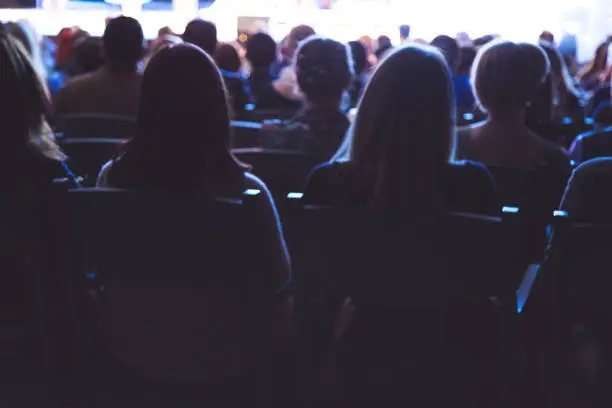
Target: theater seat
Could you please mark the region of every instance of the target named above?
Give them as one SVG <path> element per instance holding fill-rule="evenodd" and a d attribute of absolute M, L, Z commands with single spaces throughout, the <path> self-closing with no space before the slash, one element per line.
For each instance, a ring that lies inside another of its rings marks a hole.
<path fill-rule="evenodd" d="M 469 215 L 439 215 L 411 213 L 378 213 L 362 210 L 310 208 L 287 215 L 286 232 L 292 257 L 300 333 L 303 372 L 310 372 L 302 380 L 307 389 L 320 389 L 322 378 L 328 378 L 323 394 L 312 406 L 391 406 L 494 406 L 493 401 L 509 401 L 516 397 L 518 370 L 517 290 L 523 277 L 524 265 L 516 259 L 516 237 L 512 221 Z M 355 308 L 354 314 L 341 314 L 343 302 L 350 297 Z"/>
<path fill-rule="evenodd" d="M 252 166 L 252 173 L 262 179 L 269 188 L 275 199 L 283 201 L 287 193 L 303 191 L 308 176 L 314 167 L 319 164 L 325 162 L 327 158 L 305 155 L 299 152 L 291 151 L 256 148 L 250 148 L 246 149 L 233 149 L 232 151 L 239 160 Z"/>
<path fill-rule="evenodd" d="M 101 305 L 103 315 L 102 330 L 103 346 L 93 366 L 93 372 L 83 377 L 92 398 L 108 398 L 115 405 L 132 401 L 146 402 L 147 406 L 161 406 L 234 401 L 235 406 L 244 406 L 244 400 L 254 401 L 254 395 L 264 396 L 260 387 L 274 370 L 275 364 L 271 356 L 271 318 L 275 301 L 275 289 L 268 273 L 270 266 L 259 244 L 269 239 L 260 226 L 260 219 L 247 203 L 187 195 L 161 195 L 113 190 L 83 189 L 70 192 L 70 208 L 74 215 L 75 247 L 79 251 L 81 269 L 94 274 L 104 287 Z"/>
<path fill-rule="evenodd" d="M 136 123 L 134 118 L 110 115 L 88 114 L 80 114 L 76 115 L 69 115 L 57 118 L 56 127 L 56 132 L 59 138 L 112 138 L 127 139 L 133 137 L 136 129 Z"/>
<path fill-rule="evenodd" d="M 86 186 L 94 186 L 96 182 L 97 176 L 102 166 L 108 161 L 117 156 L 120 152 L 121 145 L 126 141 L 122 139 L 100 138 L 78 138 L 74 139 L 61 139 L 59 143 L 62 150 L 68 157 L 67 163 L 73 173 L 77 176 L 83 179 L 82 184 Z"/>

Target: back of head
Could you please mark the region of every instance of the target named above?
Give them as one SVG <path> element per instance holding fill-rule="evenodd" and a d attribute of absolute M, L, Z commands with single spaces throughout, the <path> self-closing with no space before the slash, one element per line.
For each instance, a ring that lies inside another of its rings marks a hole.
<path fill-rule="evenodd" d="M 365 71 L 368 64 L 366 47 L 364 45 L 361 41 L 352 41 L 348 43 L 350 48 L 352 57 L 353 57 L 354 67 L 355 74 L 359 75 Z"/>
<path fill-rule="evenodd" d="M 254 69 L 269 69 L 272 64 L 277 61 L 277 45 L 273 38 L 268 34 L 260 31 L 249 38 L 246 45 L 246 58 Z"/>
<path fill-rule="evenodd" d="M 343 93 L 350 85 L 353 75 L 353 68 L 349 49 L 343 44 L 330 39 L 319 37 L 310 37 L 301 44 L 296 52 L 295 59 L 295 71 L 299 87 L 310 103 L 339 103 Z"/>
<path fill-rule="evenodd" d="M 216 50 L 214 54 L 214 58 L 217 65 L 222 70 L 235 73 L 240 71 L 241 66 L 241 62 L 240 57 L 237 50 L 233 45 L 224 43 L 219 45 Z"/>
<path fill-rule="evenodd" d="M 547 76 L 549 71 L 549 63 L 545 53 L 541 48 L 535 45 L 524 43 L 516 43 L 498 40 L 488 44 L 479 51 L 472 70 L 472 85 L 476 96 L 482 108 L 491 113 L 513 113 L 523 111 L 529 102 L 533 100 Z"/>
<path fill-rule="evenodd" d="M 95 71 L 101 67 L 104 63 L 102 48 L 102 43 L 99 38 L 91 37 L 87 37 L 79 40 L 75 45 L 75 56 L 77 64 L 82 73 L 87 73 Z"/>
<path fill-rule="evenodd" d="M 137 20 L 130 17 L 120 16 L 109 21 L 106 27 L 103 38 L 103 45 L 105 61 L 111 67 L 123 70 L 136 70 L 138 62 L 142 59 L 144 52 L 144 38 L 142 28 Z"/>
<path fill-rule="evenodd" d="M 435 178 L 438 169 L 452 157 L 454 150 L 454 97 L 449 70 L 441 54 L 429 46 L 407 45 L 394 50 L 379 65 L 372 76 L 361 99 L 352 131 L 347 138 L 351 159 L 374 187 L 382 200 L 397 199 L 411 189 L 413 193 L 433 194 L 436 184 Z"/>
<path fill-rule="evenodd" d="M 292 55 L 296 50 L 301 42 L 307 39 L 307 38 L 316 34 L 315 30 L 311 27 L 306 25 L 300 25 L 293 28 L 290 32 L 287 38 L 287 51 Z"/>
<path fill-rule="evenodd" d="M 456 39 L 450 37 L 446 35 L 439 35 L 432 40 L 431 45 L 439 49 L 443 54 L 450 68 L 454 69 L 458 59 L 459 49 Z"/>
<path fill-rule="evenodd" d="M 411 29 L 410 25 L 402 25 L 399 27 L 400 37 L 402 40 L 406 40 L 409 38 Z"/>
<path fill-rule="evenodd" d="M 49 104 L 42 81 L 33 66 L 23 46 L 9 35 L 4 25 L 0 24 L 0 80 L 0 95 L 4 100 L 0 114 L 0 121 L 4 134 L 3 147 L 4 157 L 2 162 L 18 163 L 27 153 L 33 149 L 51 158 L 62 159 L 62 155 L 50 136 L 50 130 L 45 121 L 45 116 L 49 111 Z"/>
<path fill-rule="evenodd" d="M 143 75 L 141 96 L 137 120 L 137 134 L 128 149 L 125 161 L 139 163 L 136 177 L 152 177 L 151 174 L 163 174 L 162 178 L 175 177 L 180 175 L 181 180 L 166 180 L 170 183 L 189 183 L 204 174 L 237 170 L 238 166 L 229 152 L 230 136 L 230 119 L 225 88 L 220 74 L 212 58 L 200 49 L 190 44 L 182 44 L 162 49 L 151 59 Z"/>
<path fill-rule="evenodd" d="M 549 32 L 551 31 L 544 31 L 542 32 L 539 37 L 539 41 L 544 42 L 551 44 L 554 44 L 555 39 L 553 33 Z"/>
<path fill-rule="evenodd" d="M 188 23 L 183 34 L 183 41 L 193 44 L 199 47 L 210 55 L 214 55 L 217 45 L 217 29 L 214 23 L 200 19 L 195 19 Z"/>
<path fill-rule="evenodd" d="M 13 36 L 20 43 L 30 58 L 33 65 L 37 72 L 41 77 L 46 78 L 47 72 L 42 56 L 41 49 L 38 36 L 33 26 L 28 21 L 20 21 L 15 23 L 11 22 L 6 24 L 6 28 L 12 37 Z"/>

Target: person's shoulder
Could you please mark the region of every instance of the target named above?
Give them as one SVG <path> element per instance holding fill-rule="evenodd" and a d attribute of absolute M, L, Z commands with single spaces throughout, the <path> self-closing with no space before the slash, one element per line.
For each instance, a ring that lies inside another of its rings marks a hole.
<path fill-rule="evenodd" d="M 565 149 L 558 145 L 550 141 L 542 140 L 542 149 L 545 157 L 545 161 L 549 164 L 556 167 L 560 167 L 562 169 L 566 169 L 571 168 L 571 164 L 568 153 Z"/>
<path fill-rule="evenodd" d="M 81 89 L 88 86 L 92 83 L 98 82 L 99 78 L 99 71 L 95 71 L 90 73 L 79 75 L 70 79 L 64 86 L 60 92 L 64 91 L 65 92 L 72 92 L 75 90 Z"/>
<path fill-rule="evenodd" d="M 469 183 L 470 180 L 479 179 L 492 179 L 492 176 L 486 166 L 481 163 L 467 160 L 459 160 L 448 164 L 446 168 L 447 172 L 447 175 L 455 179 L 464 180 Z"/>

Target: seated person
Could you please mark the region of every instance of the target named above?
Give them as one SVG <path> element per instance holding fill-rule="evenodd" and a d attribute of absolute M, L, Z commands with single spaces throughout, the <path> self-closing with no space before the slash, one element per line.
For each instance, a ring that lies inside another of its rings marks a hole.
<path fill-rule="evenodd" d="M 144 53 L 144 39 L 141 26 L 135 19 L 121 16 L 111 20 L 106 27 L 103 39 L 103 47 L 105 62 L 103 67 L 92 73 L 78 77 L 68 83 L 58 94 L 54 102 L 55 113 L 58 117 L 77 114 L 89 114 L 112 115 L 131 117 L 136 117 L 140 94 L 141 76 L 138 72 L 138 64 Z"/>
<path fill-rule="evenodd" d="M 560 205 L 560 210 L 567 211 L 572 221 L 579 222 L 609 224 L 612 220 L 612 214 L 610 210 L 612 203 L 612 191 L 610 187 L 612 184 L 612 158 L 608 157 L 602 157 L 586 161 L 577 167 L 574 171 L 568 183 Z"/>
<path fill-rule="evenodd" d="M 445 57 L 452 73 L 452 78 L 455 94 L 457 109 L 461 111 L 468 111 L 472 109 L 474 105 L 474 97 L 467 77 L 463 75 L 456 75 L 460 57 L 460 51 L 456 40 L 446 35 L 440 35 L 433 39 L 431 45 L 439 49 Z"/>
<path fill-rule="evenodd" d="M 0 95 L 4 101 L 0 110 L 0 122 L 2 126 L 4 159 L 0 162 L 0 187 L 4 194 L 8 191 L 22 191 L 24 211 L 35 212 L 37 216 L 32 219 L 34 231 L 24 233 L 48 233 L 48 243 L 52 244 L 59 239 L 54 220 L 48 212 L 53 203 L 50 199 L 56 191 L 79 186 L 65 163 L 66 158 L 53 139 L 52 132 L 45 119 L 49 103 L 45 90 L 45 86 L 26 52 L 0 23 L 0 58 L 2 74 L 0 78 Z M 26 272 L 31 260 L 25 253 L 0 252 L 0 269 L 2 273 L 0 280 L 0 321 L 3 325 L 23 323 L 27 319 L 32 317 L 27 289 L 31 286 L 28 282 Z M 4 222 L 13 219 L 17 224 L 21 221 L 14 214 L 3 214 Z M 53 181 L 60 178 L 68 182 L 58 184 Z M 8 200 L 16 195 L 2 195 Z M 50 278 L 44 285 L 54 285 Z M 42 265 L 51 269 L 54 265 Z"/>
<path fill-rule="evenodd" d="M 297 79 L 293 67 L 289 62 L 295 58 L 295 53 L 300 43 L 311 36 L 315 35 L 315 31 L 310 27 L 305 25 L 301 25 L 293 28 L 287 38 L 286 45 L 286 53 L 288 57 L 281 64 L 282 68 L 277 79 L 273 82 L 271 86 L 261 93 L 258 99 L 256 109 L 265 110 L 279 110 L 298 111 L 303 105 L 303 96 L 299 91 L 297 84 Z"/>
<path fill-rule="evenodd" d="M 343 95 L 350 85 L 353 77 L 352 67 L 347 46 L 333 40 L 319 37 L 310 37 L 301 44 L 296 53 L 295 70 L 300 91 L 304 96 L 306 105 L 302 112 L 291 121 L 279 128 L 280 132 L 272 132 L 265 147 L 274 147 L 299 151 L 326 159 L 330 158 L 339 147 L 350 124 L 349 120 L 340 107 Z"/>
<path fill-rule="evenodd" d="M 271 87 L 273 82 L 276 78 L 273 72 L 273 67 L 277 60 L 277 45 L 273 38 L 265 32 L 259 32 L 249 38 L 246 45 L 246 58 L 250 65 L 251 70 L 248 82 L 256 105 L 266 89 Z"/>
<path fill-rule="evenodd" d="M 235 47 L 230 44 L 220 44 L 214 54 L 215 61 L 219 68 L 228 91 L 231 103 L 234 113 L 240 113 L 245 111 L 245 105 L 252 103 L 250 92 L 246 80 L 241 73 L 241 60 Z"/>
<path fill-rule="evenodd" d="M 466 212 L 496 213 L 499 208 L 496 201 L 494 184 L 487 170 L 479 164 L 453 161 L 455 141 L 454 126 L 454 98 L 450 71 L 440 52 L 430 47 L 408 44 L 392 51 L 375 70 L 364 92 L 353 126 L 349 131 L 344 143 L 330 163 L 320 166 L 310 175 L 303 197 L 304 202 L 310 204 L 412 208 L 416 210 L 433 211 L 444 209 Z"/>
<path fill-rule="evenodd" d="M 546 141 L 530 130 L 526 123 L 527 106 L 536 99 L 549 75 L 549 63 L 543 50 L 536 45 L 498 41 L 487 44 L 480 50 L 476 60 L 472 84 L 480 105 L 488 114 L 487 119 L 462 131 L 458 140 L 458 157 L 477 161 L 487 165 L 528 169 L 544 166 L 551 166 L 556 169 L 569 172 L 571 168 L 567 154 L 561 147 Z"/>

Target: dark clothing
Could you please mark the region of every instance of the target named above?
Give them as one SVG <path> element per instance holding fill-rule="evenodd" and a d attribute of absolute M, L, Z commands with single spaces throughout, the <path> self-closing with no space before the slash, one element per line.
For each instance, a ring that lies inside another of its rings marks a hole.
<path fill-rule="evenodd" d="M 245 105 L 253 103 L 249 86 L 245 78 L 240 74 L 223 70 L 220 70 L 228 92 L 233 110 L 237 113 L 245 111 Z"/>
<path fill-rule="evenodd" d="M 350 96 L 351 103 L 351 107 L 355 107 L 358 103 L 365 88 L 368 79 L 368 75 L 361 75 L 355 77 L 348 91 Z"/>
<path fill-rule="evenodd" d="M 345 114 L 339 110 L 333 110 L 316 108 L 306 110 L 279 129 L 264 137 L 263 141 L 264 147 L 276 148 L 303 152 L 305 154 L 327 158 L 331 158 L 339 148 L 350 125 L 350 122 Z"/>
<path fill-rule="evenodd" d="M 257 104 L 262 94 L 265 94 L 266 88 L 270 87 L 273 82 L 277 77 L 272 74 L 270 70 L 254 70 L 251 74 L 248 79 L 248 83 L 254 100 L 256 104 Z"/>
<path fill-rule="evenodd" d="M 472 90 L 469 77 L 464 75 L 454 75 L 452 79 L 453 84 L 455 93 L 456 105 L 459 111 L 466 111 L 470 110 L 474 107 L 475 103 L 475 99 Z"/>
<path fill-rule="evenodd" d="M 495 186 L 491 176 L 485 167 L 478 163 L 466 162 L 458 162 L 445 165 L 440 176 L 439 185 L 444 205 L 449 211 L 494 214 L 498 212 L 499 208 L 496 198 Z M 360 206 L 367 205 L 370 200 L 369 194 L 355 174 L 354 168 L 350 162 L 337 162 L 320 165 L 310 174 L 304 193 L 303 200 L 306 204 L 323 205 L 353 205 Z"/>
<path fill-rule="evenodd" d="M 303 105 L 303 101 L 293 100 L 285 97 L 276 91 L 273 86 L 273 82 L 259 89 L 259 93 L 256 99 L 256 110 L 268 110 L 291 111 L 297 112 Z"/>
<path fill-rule="evenodd" d="M 33 234 L 40 234 L 44 244 L 49 244 L 49 248 L 43 248 L 41 256 L 50 257 L 36 260 L 32 259 L 32 254 L 23 253 L 23 248 L 17 247 L 14 252 L 0 247 L 0 269 L 2 273 L 0 279 L 0 324 L 20 324 L 31 318 L 33 311 L 29 308 L 35 300 L 31 298 L 29 291 L 28 270 L 30 262 L 44 262 L 41 266 L 45 271 L 52 270 L 56 265 L 52 264 L 53 257 L 57 254 L 48 252 L 56 241 L 60 241 L 57 228 L 59 227 L 53 205 L 55 195 L 65 189 L 79 186 L 72 174 L 64 164 L 35 152 L 31 152 L 23 162 L 19 164 L 20 170 L 12 168 L 13 172 L 22 176 L 17 179 L 13 177 L 7 178 L 0 176 L 0 187 L 4 192 L 11 191 L 16 193 L 22 190 L 26 217 L 31 217 L 33 231 L 24 231 L 24 235 Z M 44 282 L 45 288 L 50 288 L 58 283 L 51 276 L 44 276 L 48 281 Z M 10 218 L 23 227 L 17 214 L 12 214 Z M 58 178 L 67 179 L 68 183 L 53 183 Z"/>
<path fill-rule="evenodd" d="M 563 198 L 560 207 L 562 210 L 567 211 L 572 220 L 578 222 L 601 223 L 607 224 L 612 222 L 612 214 L 610 210 L 612 203 L 612 158 L 608 157 L 601 157 L 586 162 L 577 167 L 574 171 L 569 181 Z"/>

